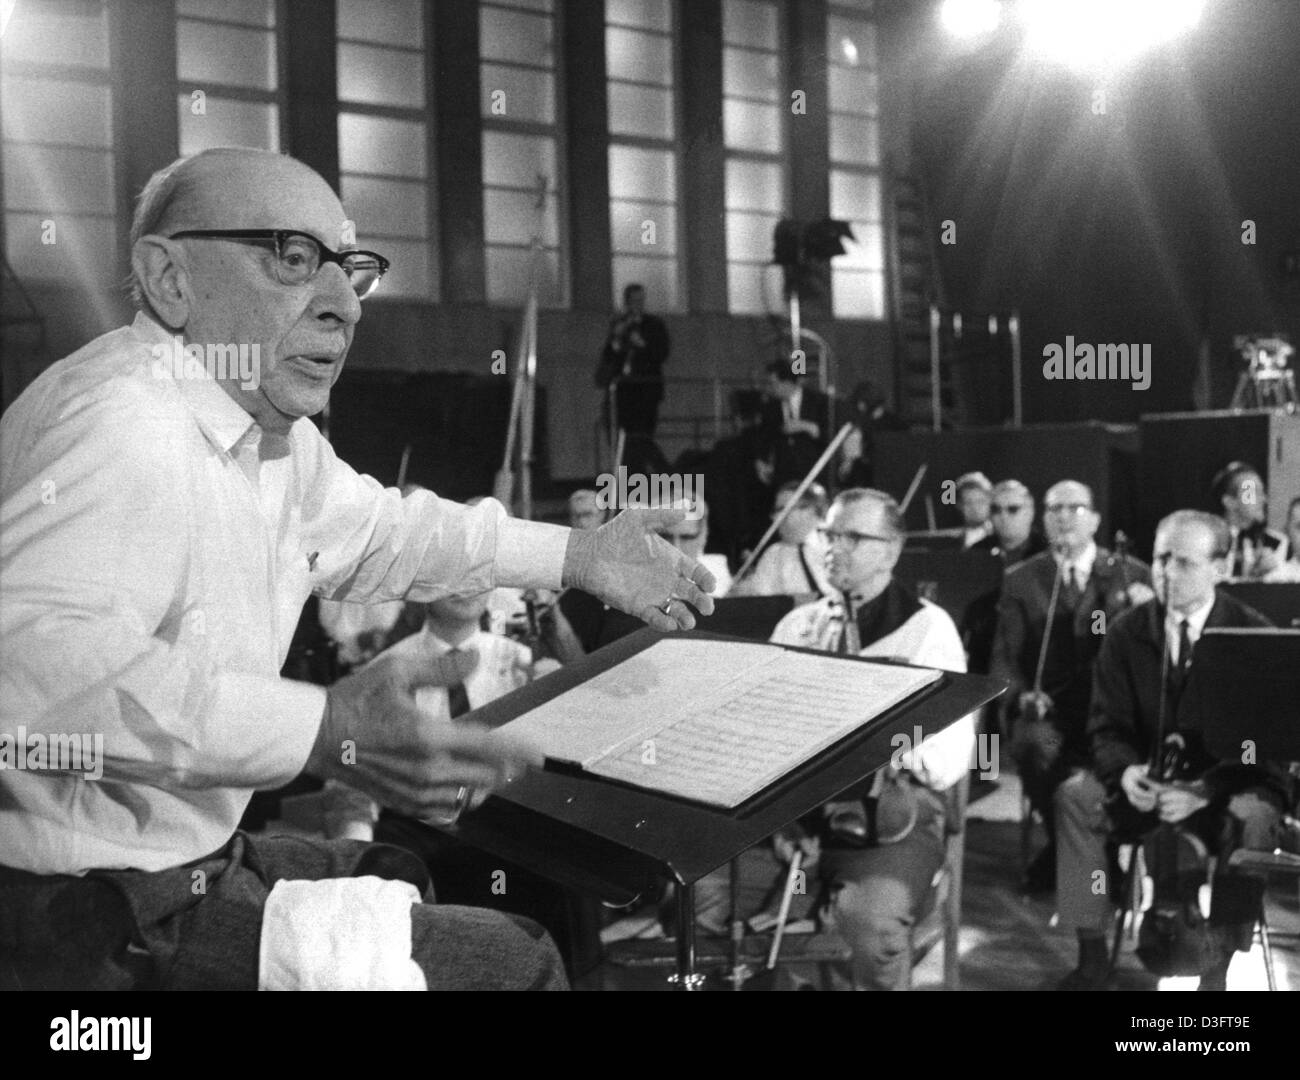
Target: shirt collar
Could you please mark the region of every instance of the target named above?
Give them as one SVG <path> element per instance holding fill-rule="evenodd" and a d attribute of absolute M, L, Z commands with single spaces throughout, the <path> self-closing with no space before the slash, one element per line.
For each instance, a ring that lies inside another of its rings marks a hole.
<path fill-rule="evenodd" d="M 199 425 L 211 442 L 221 450 L 230 453 L 255 425 L 254 418 L 245 410 L 204 370 L 201 377 L 177 377 L 176 341 L 180 336 L 171 333 L 146 312 L 137 312 L 132 328 L 135 334 L 151 345 L 165 345 L 168 351 L 158 366 L 173 380 L 185 402 L 194 414 Z"/>
<path fill-rule="evenodd" d="M 434 644 L 435 655 L 440 656 L 450 651 L 453 647 L 433 631 L 426 623 L 421 632 Z M 479 640 L 485 633 L 480 629 L 476 629 L 472 635 L 455 648 L 462 651 L 478 649 Z"/>
<path fill-rule="evenodd" d="M 1212 595 L 1202 606 L 1189 613 L 1181 613 L 1170 610 L 1166 613 L 1165 626 L 1166 632 L 1177 638 L 1179 630 L 1179 623 L 1185 618 L 1188 623 L 1188 638 L 1194 641 L 1198 639 L 1202 633 L 1209 615 L 1214 605 L 1216 597 Z"/>
<path fill-rule="evenodd" d="M 1073 567 L 1079 579 L 1086 580 L 1091 574 L 1098 550 L 1095 541 L 1090 541 L 1087 547 L 1077 558 L 1072 561 L 1065 560 L 1060 554 L 1053 556 L 1060 567 Z"/>

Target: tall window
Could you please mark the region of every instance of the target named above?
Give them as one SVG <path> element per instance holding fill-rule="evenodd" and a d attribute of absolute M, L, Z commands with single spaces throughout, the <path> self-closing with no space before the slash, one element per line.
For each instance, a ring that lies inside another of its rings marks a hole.
<path fill-rule="evenodd" d="M 179 139 L 183 156 L 214 146 L 233 145 L 280 150 L 280 120 L 283 110 L 275 0 L 230 0 L 216 5 L 207 0 L 176 0 L 177 24 Z"/>
<path fill-rule="evenodd" d="M 532 238 L 538 236 L 541 242 L 537 273 L 539 304 L 555 307 L 567 305 L 567 285 L 562 272 L 558 192 L 562 178 L 558 175 L 556 81 L 557 29 L 552 0 L 484 0 L 479 9 L 486 287 L 488 302 L 513 306 L 522 304 L 528 293 L 534 261 Z"/>
<path fill-rule="evenodd" d="M 673 6 L 658 0 L 606 0 L 606 57 L 610 144 L 609 151 L 610 215 L 615 306 L 620 305 L 623 286 L 634 281 L 646 287 L 650 304 L 658 310 L 682 311 L 678 242 L 677 183 L 678 165 Z"/>
<path fill-rule="evenodd" d="M 832 261 L 832 306 L 835 317 L 882 319 L 885 314 L 885 264 L 880 161 L 879 107 L 879 75 L 875 27 L 869 0 L 850 3 L 841 1 L 832 4 L 828 16 L 830 204 L 831 217 L 850 221 L 856 240 L 845 244 L 847 254 Z"/>
<path fill-rule="evenodd" d="M 115 241 L 114 175 L 109 68 L 109 38 L 105 4 L 91 0 L 76 3 L 36 0 L 17 5 L 2 41 L 3 83 L 3 185 L 6 255 L 16 274 L 26 283 L 74 282 L 86 289 L 110 291 L 120 284 L 126 269 L 118 265 Z"/>
<path fill-rule="evenodd" d="M 344 206 L 357 225 L 359 246 L 372 246 L 392 260 L 392 267 L 376 297 L 409 297 L 432 301 L 438 300 L 437 267 L 432 248 L 436 201 L 431 179 L 434 175 L 426 114 L 429 108 L 423 11 L 419 0 L 337 0 L 339 131 L 340 180 Z"/>
<path fill-rule="evenodd" d="M 787 207 L 787 176 L 782 156 L 786 148 L 784 95 L 780 69 L 779 5 L 773 0 L 723 0 L 723 122 L 726 151 L 725 190 L 729 311 L 734 313 L 763 314 L 779 302 L 779 273 L 771 264 L 774 228 Z"/>

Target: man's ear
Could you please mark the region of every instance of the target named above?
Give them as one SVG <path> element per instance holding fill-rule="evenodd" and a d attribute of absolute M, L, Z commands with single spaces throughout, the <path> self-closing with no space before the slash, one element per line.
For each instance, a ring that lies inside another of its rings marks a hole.
<path fill-rule="evenodd" d="M 149 306 L 168 327 L 175 329 L 183 328 L 190 319 L 190 287 L 182 249 L 177 243 L 159 235 L 147 235 L 141 237 L 133 247 L 131 257 L 135 279 L 139 282 L 142 295 Z"/>

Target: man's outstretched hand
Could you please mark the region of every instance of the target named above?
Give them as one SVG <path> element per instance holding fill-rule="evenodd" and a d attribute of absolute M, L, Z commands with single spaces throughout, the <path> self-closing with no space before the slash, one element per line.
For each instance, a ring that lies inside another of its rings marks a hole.
<path fill-rule="evenodd" d="M 693 629 L 695 621 L 684 600 L 706 615 L 714 611 L 710 593 L 717 583 L 710 571 L 657 535 L 658 530 L 673 527 L 687 518 L 685 510 L 627 510 L 596 530 L 572 530 L 568 541 L 563 568 L 563 585 L 584 590 L 613 607 L 642 619 L 655 630 Z M 666 615 L 663 609 L 670 595 L 676 599 Z"/>
<path fill-rule="evenodd" d="M 326 711 L 306 770 L 319 777 L 337 779 L 370 795 L 382 805 L 418 818 L 442 817 L 454 811 L 461 786 L 473 790 L 472 807 L 479 805 L 493 789 L 524 772 L 530 765 L 541 766 L 542 755 L 523 741 L 475 722 L 442 720 L 418 708 L 414 693 L 419 686 L 447 686 L 463 681 L 479 659 L 473 651 L 435 656 L 429 648 L 414 652 L 381 654 L 363 669 L 334 683 L 328 690 Z"/>

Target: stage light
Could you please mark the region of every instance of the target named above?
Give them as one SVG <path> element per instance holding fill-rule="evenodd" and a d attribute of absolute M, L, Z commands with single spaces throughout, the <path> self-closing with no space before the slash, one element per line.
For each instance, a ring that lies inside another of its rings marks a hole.
<path fill-rule="evenodd" d="M 17 0 L 0 0 L 0 38 L 2 38 L 15 8 Z"/>
<path fill-rule="evenodd" d="M 940 20 L 947 31 L 958 37 L 973 37 L 990 32 L 997 27 L 1001 17 L 1001 3 L 997 0 L 944 0 L 940 12 Z"/>
<path fill-rule="evenodd" d="M 1109 66 L 1129 60 L 1141 52 L 1192 28 L 1198 23 L 1204 7 L 1204 0 L 1021 0 L 1020 12 L 1027 29 L 1027 42 L 1031 50 L 1045 57 L 1077 67 Z"/>

